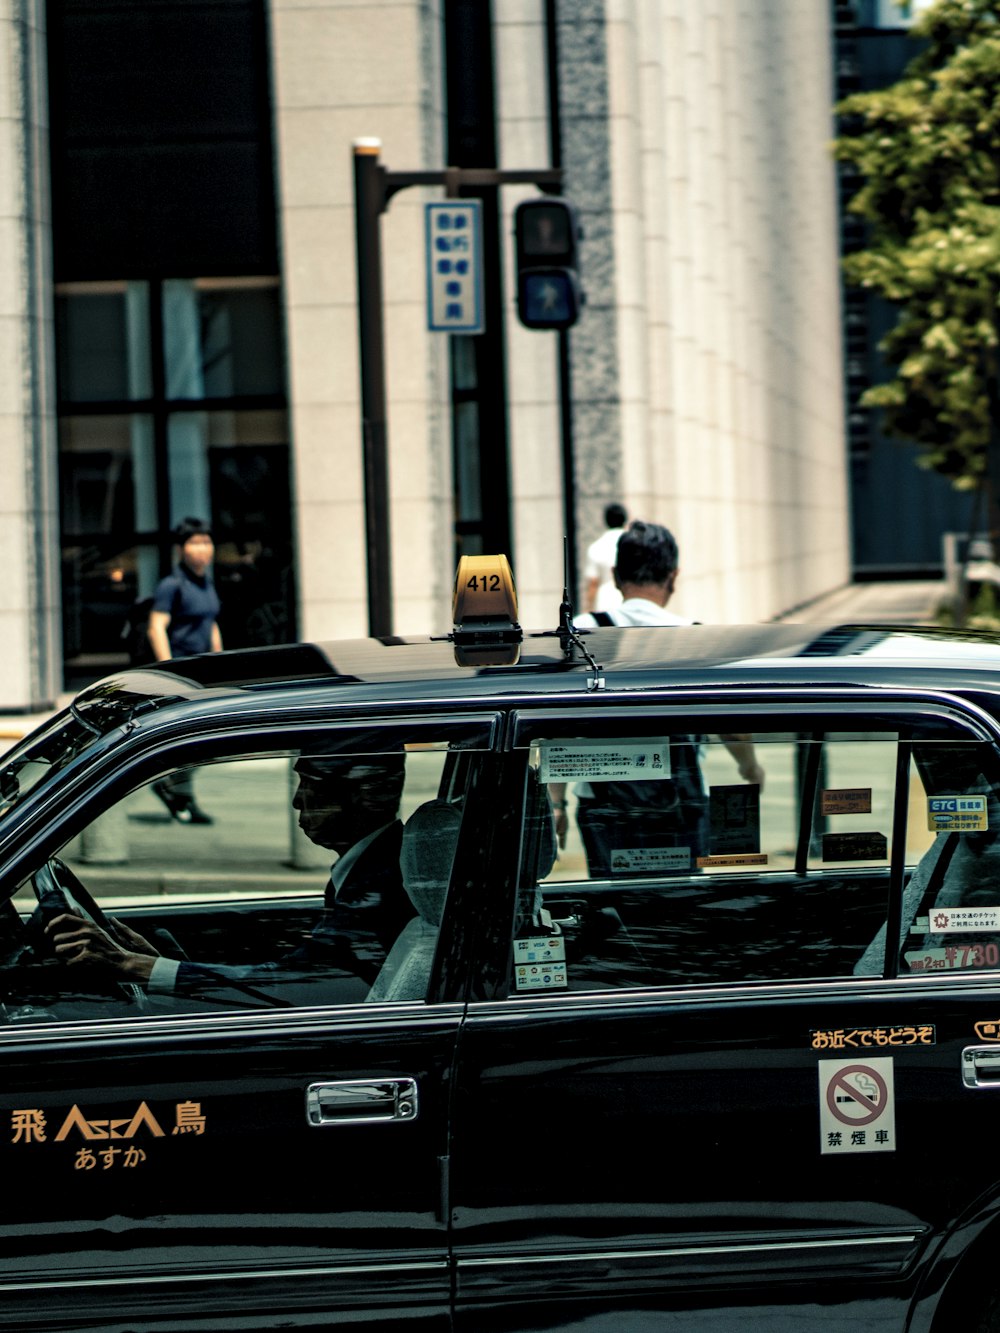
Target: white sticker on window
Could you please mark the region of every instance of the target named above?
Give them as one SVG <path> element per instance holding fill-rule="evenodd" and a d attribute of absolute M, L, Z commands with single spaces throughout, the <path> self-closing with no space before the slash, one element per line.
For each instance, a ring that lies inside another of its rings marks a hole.
<path fill-rule="evenodd" d="M 531 936 L 514 940 L 514 982 L 516 990 L 567 988 L 567 982 L 565 939 L 561 934 Z"/>
<path fill-rule="evenodd" d="M 951 933 L 982 930 L 990 931 L 1000 929 L 1000 907 L 982 907 L 980 908 L 949 908 L 932 910 L 928 916 L 930 933 Z"/>
<path fill-rule="evenodd" d="M 670 777 L 668 741 L 651 741 L 637 744 L 561 744 L 547 743 L 540 746 L 540 780 L 544 783 L 577 780 L 624 781 L 652 780 Z"/>
<path fill-rule="evenodd" d="M 562 963 L 544 963 L 520 966 L 516 966 L 514 970 L 515 990 L 537 989 L 548 990 L 568 987 L 566 964 Z"/>
<path fill-rule="evenodd" d="M 515 965 L 534 963 L 565 962 L 565 938 L 561 935 L 545 935 L 534 937 L 514 939 L 514 957 Z"/>
<path fill-rule="evenodd" d="M 631 873 L 681 870 L 690 869 L 692 856 L 691 849 L 684 847 L 650 848 L 618 849 L 612 852 L 610 864 L 613 873 Z"/>

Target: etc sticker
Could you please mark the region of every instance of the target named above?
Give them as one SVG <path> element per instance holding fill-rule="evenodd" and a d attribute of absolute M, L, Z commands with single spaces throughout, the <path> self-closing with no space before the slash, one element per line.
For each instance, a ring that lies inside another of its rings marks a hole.
<path fill-rule="evenodd" d="M 893 1061 L 890 1056 L 858 1060 L 822 1060 L 818 1062 L 821 1155 L 833 1154 L 894 1151 L 896 1147 L 894 1113 Z"/>
<path fill-rule="evenodd" d="M 843 814 L 871 814 L 872 804 L 872 789 L 856 788 L 845 788 L 843 789 L 826 789 L 821 792 L 821 813 L 825 816 Z"/>
<path fill-rule="evenodd" d="M 940 796 L 928 798 L 928 828 L 933 831 L 958 831 L 963 832 L 984 831 L 988 828 L 987 799 L 985 795 L 968 795 L 966 796 Z"/>
<path fill-rule="evenodd" d="M 665 779 L 669 777 L 669 743 L 664 739 L 644 743 L 566 744 L 547 743 L 540 746 L 539 778 L 542 783 L 576 780 L 629 781 Z"/>
<path fill-rule="evenodd" d="M 565 939 L 560 935 L 543 935 L 514 940 L 514 982 L 516 990 L 548 990 L 566 988 L 568 984 L 565 957 Z"/>
<path fill-rule="evenodd" d="M 611 854 L 610 866 L 612 873 L 655 873 L 687 870 L 691 868 L 692 853 L 690 848 L 682 847 L 652 848 L 618 849 Z"/>

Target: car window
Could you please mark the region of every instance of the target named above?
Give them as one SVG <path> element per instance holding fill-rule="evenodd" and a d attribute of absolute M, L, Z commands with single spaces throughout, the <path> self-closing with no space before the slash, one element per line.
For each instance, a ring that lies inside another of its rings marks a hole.
<path fill-rule="evenodd" d="M 423 731 L 417 740 L 394 740 L 390 749 L 359 744 L 357 734 L 293 752 L 239 755 L 162 771 L 95 818 L 22 886 L 0 927 L 6 934 L 0 977 L 6 1019 L 121 1017 L 245 1008 L 422 1000 L 426 995 L 468 787 L 477 759 L 475 747 Z"/>
<path fill-rule="evenodd" d="M 913 839 L 922 841 L 923 852 L 908 881 L 902 903 L 898 971 L 938 975 L 1000 968 L 1000 804 L 997 799 L 1000 783 L 996 753 L 989 745 L 940 745 L 915 746 L 910 789 L 909 818 Z"/>
<path fill-rule="evenodd" d="M 5 753 L 0 770 L 0 819 L 37 788 L 42 786 L 92 747 L 100 734 L 100 730 L 76 710 L 68 710 L 60 714 L 33 733 L 28 739 Z"/>
<path fill-rule="evenodd" d="M 912 878 L 937 836 L 928 828 L 928 783 L 950 800 L 974 790 L 976 775 L 961 771 L 954 757 L 986 746 L 913 742 L 907 731 L 742 732 L 732 735 L 650 733 L 643 735 L 535 739 L 528 750 L 519 897 L 512 950 L 511 994 L 683 984 L 856 977 L 883 973 L 894 851 L 901 882 Z M 912 925 L 904 951 L 930 957 L 951 943 L 919 936 Z M 991 951 L 985 934 L 970 941 L 984 960 L 1000 948 L 1000 933 Z M 970 836 L 963 832 L 966 847 L 956 864 L 971 875 Z M 896 814 L 901 789 L 906 819 Z"/>
<path fill-rule="evenodd" d="M 0 820 L 37 789 L 41 788 L 78 761 L 85 764 L 92 756 L 102 738 L 141 714 L 151 712 L 168 702 L 172 694 L 193 693 L 191 686 L 182 682 L 171 682 L 169 693 L 152 696 L 144 694 L 138 688 L 111 690 L 99 683 L 76 698 L 71 705 L 34 731 L 20 743 L 5 751 L 0 768 Z"/>

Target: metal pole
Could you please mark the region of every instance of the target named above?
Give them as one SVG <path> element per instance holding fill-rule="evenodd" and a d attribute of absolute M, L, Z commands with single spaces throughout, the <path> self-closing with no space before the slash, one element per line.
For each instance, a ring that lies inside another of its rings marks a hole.
<path fill-rule="evenodd" d="M 412 186 L 445 185 L 449 196 L 455 196 L 461 186 L 494 186 L 504 184 L 536 183 L 542 189 L 559 190 L 563 173 L 557 168 L 502 171 L 488 167 L 404 172 L 388 172 L 380 163 L 381 142 L 376 138 L 359 138 L 353 142 L 363 460 L 369 633 L 373 638 L 392 635 L 391 554 L 380 218 L 394 193 Z"/>
<path fill-rule="evenodd" d="M 363 459 L 364 482 L 369 634 L 376 637 L 392 635 L 391 557 L 381 258 L 380 219 L 385 204 L 384 173 L 379 161 L 381 143 L 378 139 L 366 138 L 353 141 L 354 167 Z"/>
<path fill-rule="evenodd" d="M 572 603 L 576 605 L 580 594 L 579 577 L 576 475 L 570 344 L 569 332 L 561 329 L 557 334 L 559 389 L 559 409 L 562 477 L 563 483 L 563 529 L 568 542 L 568 583 Z M 562 159 L 562 129 L 560 95 L 558 25 L 557 0 L 545 0 L 546 65 L 548 86 L 550 158 L 561 179 Z"/>

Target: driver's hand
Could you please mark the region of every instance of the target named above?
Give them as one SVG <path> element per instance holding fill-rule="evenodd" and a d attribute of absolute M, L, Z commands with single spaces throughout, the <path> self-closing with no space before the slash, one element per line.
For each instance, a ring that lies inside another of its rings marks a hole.
<path fill-rule="evenodd" d="M 122 922 L 117 918 L 111 917 L 110 920 L 114 928 L 116 940 L 127 950 L 134 953 L 148 955 L 155 958 L 161 956 L 156 948 L 137 932 Z"/>
<path fill-rule="evenodd" d="M 54 918 L 46 927 L 46 934 L 58 959 L 70 966 L 87 966 L 104 970 L 123 980 L 142 981 L 148 979 L 155 959 L 154 955 L 123 947 L 99 926 L 81 916 L 71 913 L 64 913 Z M 126 928 L 126 934 L 142 939 Z M 141 941 L 147 950 L 151 946 Z"/>

